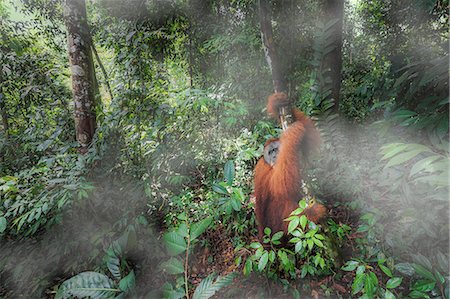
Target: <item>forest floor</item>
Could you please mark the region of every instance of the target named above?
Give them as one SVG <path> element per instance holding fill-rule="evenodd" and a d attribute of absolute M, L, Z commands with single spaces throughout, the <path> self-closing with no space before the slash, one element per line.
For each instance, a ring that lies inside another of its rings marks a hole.
<path fill-rule="evenodd" d="M 94 182 L 95 189 L 87 199 L 75 201 L 62 216 L 61 224 L 55 225 L 31 238 L 3 240 L 0 244 L 0 265 L 4 269 L 0 274 L 0 297 L 11 298 L 29 298 L 30 294 L 47 294 L 48 298 L 53 298 L 57 286 L 63 281 L 78 273 L 98 269 L 102 262 L 102 257 L 111 241 L 120 237 L 120 233 L 139 215 L 147 215 L 148 205 L 146 197 L 138 182 L 132 180 L 111 175 L 100 166 L 89 179 Z M 252 253 L 248 251 L 236 251 L 224 228 L 220 226 L 213 231 L 208 231 L 203 235 L 205 247 L 197 246 L 195 251 L 191 254 L 188 280 L 192 284 L 191 294 L 200 282 L 211 273 L 225 275 L 234 272 L 239 273 L 231 285 L 219 291 L 215 298 L 291 298 L 292 294 L 281 285 L 269 280 L 264 276 L 253 273 L 246 278 L 242 273 L 243 262 L 238 268 L 235 261 L 238 256 L 246 257 Z M 153 228 L 137 232 L 137 245 L 134 250 L 127 253 L 127 259 L 134 268 L 136 275 L 136 293 L 139 298 L 144 298 L 165 283 L 163 275 L 159 275 L 158 264 L 167 258 L 164 253 L 161 237 L 163 226 L 150 224 Z M 329 294 L 333 298 L 340 294 L 346 296 L 351 293 L 351 284 L 355 274 L 337 269 L 333 275 L 295 280 L 290 283 L 301 292 L 302 298 L 322 298 Z M 347 203 L 353 199 L 326 200 L 326 202 L 340 202 L 340 204 L 328 204 L 329 216 L 336 223 L 349 225 L 352 229 L 341 249 L 344 262 L 357 253 L 356 239 L 362 236 L 357 232 L 359 217 L 357 211 L 350 209 Z M 249 244 L 256 240 L 256 236 L 247 236 Z M 361 144 L 355 144 L 354 148 L 359 148 Z M 151 224 L 157 219 L 149 219 Z M 371 155 L 370 151 L 366 151 L 367 156 Z M 382 273 L 376 273 L 380 278 Z"/>

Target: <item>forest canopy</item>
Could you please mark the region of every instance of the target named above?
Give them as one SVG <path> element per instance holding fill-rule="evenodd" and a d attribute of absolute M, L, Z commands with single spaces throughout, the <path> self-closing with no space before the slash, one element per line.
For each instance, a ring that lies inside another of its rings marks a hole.
<path fill-rule="evenodd" d="M 449 298 L 449 42 L 448 0 L 319 0 L 0 0 L 0 298 L 419 298 Z M 286 224 L 286 231 L 277 232 L 259 225 L 254 208 L 262 203 L 254 180 L 256 164 L 264 159 L 265 145 L 280 137 L 275 149 L 282 152 L 285 138 L 299 117 L 295 109 L 301 110 L 306 133 L 311 119 L 320 136 L 320 149 L 303 161 L 309 136 L 298 138 L 300 155 L 291 155 L 286 170 L 301 171 L 301 191 L 294 200 L 296 207 L 287 219 L 275 219 Z M 266 108 L 267 98 L 274 92 L 283 92 L 294 115 L 280 113 L 281 122 L 270 118 L 271 107 Z M 306 211 L 315 204 L 327 211 L 324 219 L 313 221 Z"/>

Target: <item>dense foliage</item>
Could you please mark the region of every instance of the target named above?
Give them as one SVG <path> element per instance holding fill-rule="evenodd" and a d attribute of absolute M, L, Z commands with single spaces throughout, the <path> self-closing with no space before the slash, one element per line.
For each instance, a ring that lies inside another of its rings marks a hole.
<path fill-rule="evenodd" d="M 316 121 L 323 140 L 321 151 L 305 169 L 307 198 L 298 198 L 299 208 L 289 217 L 288 236 L 266 229 L 264 240 L 257 240 L 253 196 L 253 169 L 267 139 L 279 135 L 281 130 L 264 115 L 265 100 L 273 88 L 262 47 L 258 17 L 258 1 L 177 1 L 173 0 L 87 1 L 87 11 L 92 39 L 99 94 L 96 109 L 97 126 L 94 141 L 85 155 L 77 151 L 64 18 L 64 1 L 0 0 L 0 252 L 0 297 L 103 298 L 138 297 L 193 298 L 258 296 L 264 294 L 270 297 L 288 296 L 386 298 L 449 298 L 449 169 L 448 0 L 414 1 L 345 1 L 340 101 L 331 100 L 331 80 L 327 54 L 334 49 L 333 30 L 336 20 L 327 18 L 323 8 L 328 1 L 270 0 L 274 35 L 290 96 L 297 106 Z M 329 207 L 329 218 L 323 223 L 311 223 L 300 212 L 317 199 Z M 285 239 L 290 246 L 280 246 Z"/>

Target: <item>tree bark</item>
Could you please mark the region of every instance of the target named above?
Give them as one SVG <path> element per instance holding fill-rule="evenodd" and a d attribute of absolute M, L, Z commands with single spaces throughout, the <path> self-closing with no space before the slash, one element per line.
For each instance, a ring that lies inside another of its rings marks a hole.
<path fill-rule="evenodd" d="M 280 62 L 278 59 L 277 52 L 274 44 L 273 37 L 273 33 L 271 21 L 271 16 L 269 4 L 269 0 L 259 0 L 259 15 L 261 30 L 261 36 L 266 60 L 271 70 L 274 89 L 275 92 L 286 92 L 286 85 L 284 77 L 282 74 Z"/>
<path fill-rule="evenodd" d="M 68 44 L 69 60 L 72 76 L 72 89 L 74 105 L 74 114 L 76 133 L 76 139 L 80 144 L 79 153 L 86 153 L 91 143 L 96 129 L 95 98 L 95 87 L 96 81 L 91 49 L 91 38 L 87 20 L 85 0 L 65 0 L 65 19 L 68 35 Z"/>
<path fill-rule="evenodd" d="M 5 100 L 6 102 L 5 96 L 2 90 L 2 86 L 0 82 L 0 113 L 1 113 L 3 129 L 5 134 L 5 138 L 8 139 L 9 134 L 9 130 L 8 115 L 6 109 Z"/>
<path fill-rule="evenodd" d="M 338 20 L 334 27 L 334 36 L 333 34 L 335 48 L 325 57 L 325 67 L 329 69 L 329 76 L 331 80 L 332 90 L 330 97 L 334 99 L 334 104 L 333 109 L 337 112 L 339 108 L 340 94 L 342 75 L 342 55 L 343 33 L 344 0 L 324 0 L 324 6 L 325 16 L 327 20 L 336 19 Z"/>

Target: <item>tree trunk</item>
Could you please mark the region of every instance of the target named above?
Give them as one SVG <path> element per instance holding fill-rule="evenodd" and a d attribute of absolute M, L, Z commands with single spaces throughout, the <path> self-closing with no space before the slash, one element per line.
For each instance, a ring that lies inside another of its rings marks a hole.
<path fill-rule="evenodd" d="M 76 133 L 76 138 L 80 144 L 79 153 L 86 153 L 94 135 L 96 129 L 95 98 L 95 87 L 96 81 L 91 49 L 91 38 L 87 21 L 85 0 L 66 0 L 65 5 L 65 21 L 68 33 L 68 44 L 69 60 L 72 76 L 72 89 L 74 105 L 74 114 Z"/>
<path fill-rule="evenodd" d="M 281 67 L 278 58 L 273 39 L 273 33 L 271 21 L 271 17 L 269 4 L 269 0 L 259 0 L 259 15 L 261 30 L 261 36 L 266 60 L 271 70 L 274 89 L 275 92 L 286 92 L 286 86 L 284 78 L 281 71 Z"/>
<path fill-rule="evenodd" d="M 330 97 L 334 99 L 334 104 L 333 109 L 337 112 L 339 108 L 340 94 L 342 75 L 342 60 L 343 28 L 344 4 L 344 0 L 324 0 L 324 6 L 325 16 L 327 20 L 336 19 L 338 20 L 334 27 L 334 34 L 332 38 L 334 38 L 334 42 L 335 47 L 325 58 L 325 67 L 330 70 L 329 75 L 331 80 L 332 90 Z"/>
<path fill-rule="evenodd" d="M 0 82 L 0 111 L 2 119 L 2 123 L 5 136 L 6 139 L 8 139 L 9 133 L 9 129 L 8 116 L 5 103 L 6 101 L 5 96 L 2 90 L 2 86 Z"/>

